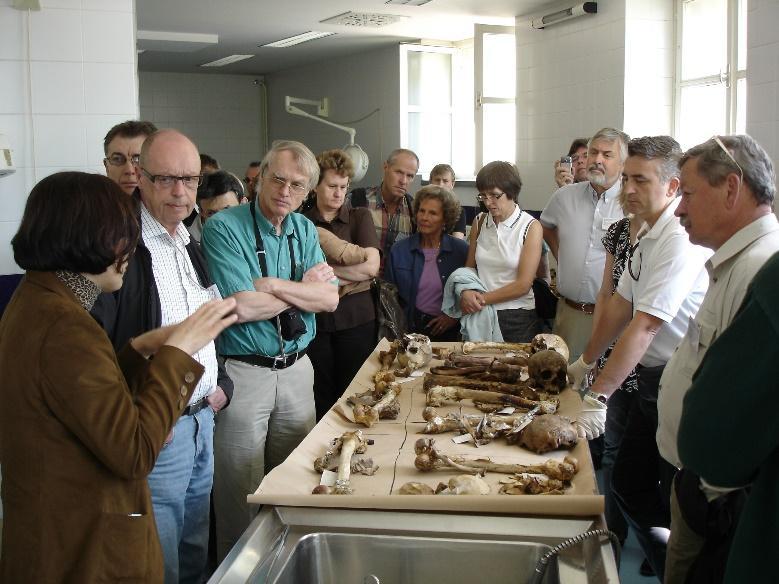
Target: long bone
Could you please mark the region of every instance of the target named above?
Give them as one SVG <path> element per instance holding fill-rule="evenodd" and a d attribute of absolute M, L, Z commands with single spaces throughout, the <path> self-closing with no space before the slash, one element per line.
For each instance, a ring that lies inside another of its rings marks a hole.
<path fill-rule="evenodd" d="M 474 352 L 518 352 L 531 353 L 532 351 L 530 343 L 512 343 L 484 341 L 480 342 L 473 342 L 465 341 L 463 344 L 462 351 L 465 355 Z"/>
<path fill-rule="evenodd" d="M 572 479 L 578 470 L 578 461 L 573 457 L 567 455 L 562 462 L 550 459 L 539 465 L 506 464 L 498 463 L 485 459 L 470 460 L 460 456 L 451 457 L 442 453 L 436 448 L 434 439 L 420 438 L 415 445 L 416 456 L 415 463 L 416 468 L 424 472 L 444 468 L 451 468 L 473 474 L 483 474 L 487 472 L 494 472 L 506 474 L 516 474 L 529 473 L 544 474 L 552 479 L 568 482 Z"/>
<path fill-rule="evenodd" d="M 352 432 L 345 432 L 336 442 L 333 448 L 334 451 L 340 441 L 339 459 L 338 464 L 338 473 L 334 487 L 328 487 L 324 485 L 320 485 L 314 489 L 313 494 L 351 494 L 353 490 L 350 485 L 351 466 L 351 459 L 354 453 L 360 454 L 365 452 L 369 443 L 363 438 L 361 430 L 357 430 Z M 329 450 L 326 455 L 315 462 L 315 468 L 319 473 L 321 468 L 327 468 L 325 465 L 327 456 L 330 452 Z"/>
<path fill-rule="evenodd" d="M 466 399 L 470 399 L 476 402 L 500 404 L 510 406 L 516 406 L 529 409 L 540 405 L 540 413 L 555 413 L 559 404 L 559 400 L 547 400 L 539 401 L 526 399 L 518 396 L 500 393 L 448 386 L 435 386 L 428 391 L 426 401 L 427 405 L 437 407 L 448 401 L 458 401 Z"/>
<path fill-rule="evenodd" d="M 401 384 L 394 383 L 390 383 L 385 395 L 373 406 L 368 406 L 359 403 L 354 406 L 353 411 L 355 422 L 371 428 L 378 421 L 383 410 L 391 408 L 393 403 L 401 392 L 403 387 Z"/>
<path fill-rule="evenodd" d="M 424 377 L 423 389 L 426 390 L 434 386 L 456 386 L 466 388 L 507 394 L 524 397 L 528 399 L 537 399 L 539 396 L 537 391 L 530 387 L 526 382 L 512 383 L 506 383 L 495 381 L 486 381 L 459 376 L 445 375 L 438 375 L 431 373 L 426 373 Z"/>

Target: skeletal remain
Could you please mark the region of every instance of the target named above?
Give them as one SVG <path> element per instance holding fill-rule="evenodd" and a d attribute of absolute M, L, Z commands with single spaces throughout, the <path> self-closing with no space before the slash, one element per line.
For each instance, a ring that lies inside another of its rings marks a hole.
<path fill-rule="evenodd" d="M 439 406 L 448 401 L 458 401 L 471 398 L 474 402 L 491 403 L 521 407 L 527 409 L 539 406 L 543 413 L 554 413 L 559 405 L 559 400 L 532 400 L 508 394 L 448 386 L 435 386 L 428 391 L 426 401 L 429 406 Z"/>
<path fill-rule="evenodd" d="M 413 481 L 406 483 L 399 488 L 398 494 L 403 495 L 431 495 L 435 494 L 434 490 L 429 485 L 419 482 Z"/>
<path fill-rule="evenodd" d="M 505 474 L 540 473 L 561 481 L 570 481 L 578 470 L 578 461 L 572 457 L 566 457 L 562 462 L 550 459 L 540 465 L 531 465 L 494 463 L 488 459 L 469 459 L 459 456 L 449 456 L 439 451 L 435 446 L 435 440 L 420 438 L 415 444 L 415 451 L 417 455 L 415 462 L 416 468 L 424 472 L 444 468 L 451 468 L 471 474 L 483 474 L 487 472 L 495 472 Z"/>
<path fill-rule="evenodd" d="M 396 407 L 400 407 L 396 403 L 394 407 L 392 403 L 397 401 L 397 397 L 401 392 L 403 387 L 401 384 L 391 383 L 388 388 L 384 396 L 373 406 L 367 406 L 359 403 L 354 406 L 353 411 L 355 422 L 371 428 L 381 417 L 382 411 Z"/>
<path fill-rule="evenodd" d="M 458 367 L 447 365 L 429 368 L 431 374 L 446 376 L 455 376 L 484 381 L 503 382 L 510 384 L 520 383 L 527 368 L 515 365 L 510 365 L 496 361 L 490 363 Z"/>
<path fill-rule="evenodd" d="M 512 384 L 495 381 L 486 381 L 457 376 L 438 375 L 431 373 L 425 373 L 423 387 L 427 391 L 430 387 L 446 385 L 508 394 L 523 397 L 527 399 L 536 400 L 544 399 L 546 396 L 541 394 L 524 382 Z"/>
<path fill-rule="evenodd" d="M 354 491 L 350 486 L 350 477 L 352 470 L 351 457 L 356 453 L 360 454 L 365 452 L 369 443 L 363 438 L 361 430 L 351 432 L 346 432 L 334 440 L 332 448 L 327 451 L 324 457 L 316 459 L 314 467 L 317 472 L 322 472 L 333 465 L 335 455 L 338 455 L 337 467 L 338 471 L 335 486 L 330 488 L 321 484 L 312 491 L 315 494 L 350 494 Z M 370 466 L 372 467 L 372 460 Z"/>
<path fill-rule="evenodd" d="M 564 358 L 567 364 L 570 357 L 568 346 L 560 336 L 549 333 L 542 333 L 535 336 L 531 341 L 531 353 L 535 353 L 544 350 L 554 350 L 560 353 Z"/>
<path fill-rule="evenodd" d="M 390 344 L 389 350 L 385 351 L 380 351 L 379 354 L 380 370 L 389 370 L 394 362 L 398 352 L 401 347 L 401 343 L 396 340 Z"/>
<path fill-rule="evenodd" d="M 448 359 L 452 353 L 452 349 L 445 347 L 433 347 L 432 350 L 433 354 L 437 359 L 444 360 Z"/>
<path fill-rule="evenodd" d="M 430 434 L 437 434 L 458 431 L 472 435 L 477 446 L 485 444 L 510 431 L 516 421 L 524 417 L 526 413 L 520 413 L 505 415 L 491 414 L 487 415 L 475 414 L 467 414 L 459 415 L 451 413 L 444 417 L 439 415 L 434 407 L 426 407 L 423 411 L 423 418 L 428 422 L 421 433 Z"/>
<path fill-rule="evenodd" d="M 526 366 L 529 353 L 523 352 L 518 352 L 515 356 L 499 355 L 482 356 L 468 355 L 457 353 L 450 355 L 445 363 L 450 366 L 489 366 L 495 363 L 518 366 Z"/>
<path fill-rule="evenodd" d="M 475 352 L 518 352 L 531 353 L 531 347 L 530 343 L 512 343 L 484 341 L 480 342 L 473 342 L 465 341 L 463 343 L 462 352 L 465 354 L 469 354 Z"/>
<path fill-rule="evenodd" d="M 490 486 L 480 477 L 468 474 L 463 475 L 458 475 L 449 479 L 447 488 L 440 491 L 437 490 L 437 494 L 446 495 L 486 495 L 490 493 Z"/>
<path fill-rule="evenodd" d="M 518 444 L 538 454 L 561 448 L 569 448 L 575 446 L 578 441 L 578 435 L 576 427 L 569 419 L 556 415 L 539 415 L 532 420 L 530 424 L 518 434 Z M 507 440 L 511 442 L 517 439 L 513 436 L 507 436 Z"/>
<path fill-rule="evenodd" d="M 545 349 L 531 355 L 528 361 L 528 374 L 535 388 L 541 390 L 552 393 L 558 393 L 564 389 L 568 385 L 567 372 L 567 361 L 559 352 L 549 349 Z"/>
<path fill-rule="evenodd" d="M 399 364 L 409 372 L 422 368 L 432 359 L 432 345 L 429 337 L 416 333 L 410 333 L 403 336 L 400 340 L 401 346 L 398 351 L 397 358 Z"/>
<path fill-rule="evenodd" d="M 542 475 L 523 474 L 501 482 L 502 484 L 499 490 L 499 494 L 518 495 L 526 494 L 533 495 L 550 495 L 563 494 L 565 486 L 562 481 Z"/>

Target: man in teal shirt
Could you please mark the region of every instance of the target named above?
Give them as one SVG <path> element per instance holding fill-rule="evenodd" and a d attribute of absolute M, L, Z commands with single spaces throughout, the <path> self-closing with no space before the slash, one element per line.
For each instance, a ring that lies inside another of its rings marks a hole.
<path fill-rule="evenodd" d="M 220 562 L 249 524 L 257 508 L 246 503 L 246 495 L 256 490 L 265 474 L 284 460 L 314 426 L 313 369 L 305 351 L 315 334 L 315 312 L 334 311 L 338 303 L 337 281 L 320 248 L 315 226 L 305 216 L 292 212 L 317 182 L 319 171 L 315 156 L 300 142 L 284 141 L 275 143 L 261 164 L 258 196 L 252 203 L 224 210 L 209 219 L 203 231 L 202 240 L 212 278 L 223 297 L 232 296 L 237 302 L 238 323 L 225 331 L 220 339 L 220 353 L 226 358 L 226 369 L 236 385 L 228 415 L 218 417 L 215 433 L 214 499 L 218 555 Z"/>

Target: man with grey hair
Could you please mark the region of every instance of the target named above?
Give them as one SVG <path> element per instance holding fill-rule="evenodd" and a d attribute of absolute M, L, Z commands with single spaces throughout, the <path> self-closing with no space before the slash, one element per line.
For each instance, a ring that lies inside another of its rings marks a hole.
<path fill-rule="evenodd" d="M 589 140 L 587 151 L 587 181 L 563 186 L 554 193 L 540 216 L 544 237 L 557 262 L 557 290 L 561 297 L 558 303 L 553 331 L 566 339 L 573 360 L 580 356 L 591 333 L 595 301 L 602 281 L 606 253 L 602 240 L 611 224 L 623 218 L 624 214 L 619 203 L 620 178 L 627 151 L 628 136 L 621 131 L 611 128 L 602 128 Z"/>
<path fill-rule="evenodd" d="M 318 181 L 319 168 L 314 156 L 305 145 L 293 141 L 275 142 L 262 162 L 256 199 L 249 204 L 222 210 L 206 222 L 202 238 L 210 274 L 224 297 L 233 296 L 237 302 L 238 323 L 225 331 L 220 339 L 220 353 L 226 358 L 226 367 L 235 385 L 231 406 L 217 421 L 215 436 L 215 467 L 214 496 L 218 557 L 221 561 L 249 524 L 258 507 L 246 503 L 246 495 L 256 490 L 265 474 L 285 459 L 314 426 L 313 368 L 305 351 L 315 334 L 315 313 L 334 311 L 338 303 L 338 286 L 332 269 L 325 261 L 314 224 L 301 214 L 293 213 Z"/>
<path fill-rule="evenodd" d="M 406 149 L 395 149 L 389 155 L 383 166 L 383 180 L 379 186 L 366 189 L 354 189 L 347 198 L 347 207 L 367 207 L 371 212 L 382 252 L 379 276 L 383 273 L 384 263 L 394 243 L 408 237 L 416 231 L 412 207 L 412 198 L 408 190 L 419 168 L 419 158 L 413 151 Z"/>
<path fill-rule="evenodd" d="M 726 527 L 720 535 L 723 539 L 733 535 L 738 517 L 737 507 L 742 493 L 732 489 L 721 489 L 708 484 L 683 467 L 676 446 L 684 398 L 692 384 L 692 377 L 712 344 L 731 324 L 755 275 L 772 255 L 779 251 L 779 224 L 772 210 L 776 189 L 773 165 L 767 153 L 748 135 L 715 137 L 688 150 L 681 160 L 681 201 L 675 211 L 692 242 L 711 249 L 715 252 L 706 264 L 710 282 L 708 290 L 694 321 L 666 367 L 659 384 L 657 444 L 662 458 L 680 469 L 671 492 L 671 533 L 668 543 L 665 582 L 683 584 L 691 570 L 697 574 L 715 568 L 717 579 L 721 579 L 727 554 L 721 547 L 714 547 L 715 553 L 696 560 L 705 540 L 706 522 L 698 521 L 697 509 L 706 509 L 707 522 L 716 517 L 717 526 Z M 749 391 L 749 387 L 733 387 L 737 391 Z"/>
<path fill-rule="evenodd" d="M 569 369 L 575 387 L 582 388 L 587 372 L 593 368 L 597 358 L 618 338 L 609 358 L 585 397 L 577 422 L 590 440 L 604 432 L 607 400 L 635 367 L 637 375 L 636 395 L 629 408 L 622 439 L 612 470 L 612 487 L 615 498 L 628 523 L 632 527 L 655 574 L 663 575 L 665 565 L 665 551 L 670 521 L 668 501 L 675 468 L 660 457 L 656 444 L 658 386 L 663 369 L 686 332 L 690 321 L 697 313 L 708 285 L 704 264 L 709 254 L 707 250 L 690 242 L 675 212 L 680 203 L 678 196 L 680 147 L 669 135 L 631 139 L 622 174 L 623 195 L 637 218 L 644 222 L 614 294 L 605 303 L 602 314 L 582 355 Z"/>

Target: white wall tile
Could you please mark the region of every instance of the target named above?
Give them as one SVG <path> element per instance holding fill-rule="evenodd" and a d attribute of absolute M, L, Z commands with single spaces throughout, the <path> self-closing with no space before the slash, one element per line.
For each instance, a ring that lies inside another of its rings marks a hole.
<path fill-rule="evenodd" d="M 68 9 L 77 10 L 81 10 L 81 0 L 40 0 L 41 9 L 52 8 Z"/>
<path fill-rule="evenodd" d="M 28 115 L 21 114 L 0 114 L 0 133 L 4 134 L 8 139 L 13 150 L 14 162 L 15 167 L 29 167 L 33 166 L 34 162 L 31 145 L 31 121 Z M 0 219 L 2 215 L 0 212 Z"/>
<path fill-rule="evenodd" d="M 0 221 L 0 274 L 18 274 L 24 272 L 16 264 L 13 259 L 12 249 L 10 244 L 11 240 L 18 230 L 19 225 L 19 221 Z M 0 184 L 0 196 L 2 193 L 2 187 Z"/>
<path fill-rule="evenodd" d="M 82 11 L 82 25 L 85 32 L 83 36 L 83 57 L 85 61 L 94 62 L 129 63 L 134 64 L 134 16 L 131 12 L 126 13 L 91 11 Z"/>
<path fill-rule="evenodd" d="M 17 221 L 21 220 L 28 195 L 34 185 L 34 172 L 32 168 L 18 168 L 15 173 L 0 178 L 0 216 L 5 221 Z"/>
<path fill-rule="evenodd" d="M 133 13 L 133 0 L 81 0 L 81 6 L 83 10 L 92 10 Z"/>
<path fill-rule="evenodd" d="M 32 87 L 32 114 L 79 114 L 84 113 L 85 92 L 82 63 L 56 62 L 32 61 L 31 65 Z"/>
<path fill-rule="evenodd" d="M 30 22 L 31 28 L 30 37 L 30 55 L 32 60 L 51 61 L 82 61 L 82 36 L 81 15 L 79 10 L 46 9 L 38 12 L 30 12 Z"/>
<path fill-rule="evenodd" d="M 0 61 L 0 79 L 2 79 L 2 83 L 0 83 L 0 112 L 10 114 L 29 113 L 28 67 L 26 61 Z"/>
<path fill-rule="evenodd" d="M 83 115 L 33 115 L 34 139 L 34 148 L 36 163 L 36 172 L 42 167 L 82 167 L 88 164 L 86 153 L 86 142 Z"/>
<path fill-rule="evenodd" d="M 86 101 L 86 112 L 97 114 L 121 114 L 129 112 L 134 112 L 132 117 L 137 116 L 138 106 L 135 72 L 135 66 L 127 64 L 84 63 L 84 82 Z"/>
<path fill-rule="evenodd" d="M 0 56 L 4 59 L 10 60 L 23 59 L 27 59 L 27 13 L 10 7 L 0 6 Z"/>

